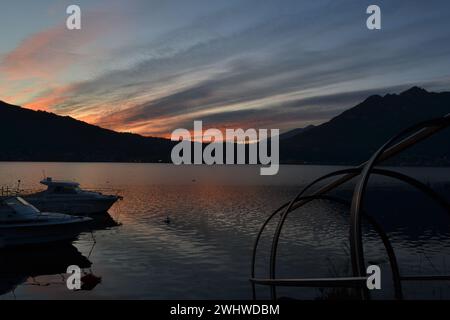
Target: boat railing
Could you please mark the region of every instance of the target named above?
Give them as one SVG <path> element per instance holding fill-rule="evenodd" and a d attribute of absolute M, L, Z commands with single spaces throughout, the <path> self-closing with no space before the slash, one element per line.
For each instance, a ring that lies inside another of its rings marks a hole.
<path fill-rule="evenodd" d="M 361 227 L 362 216 L 371 224 L 381 239 L 389 259 L 396 299 L 403 299 L 402 281 L 450 281 L 450 275 L 401 275 L 395 252 L 388 236 L 375 218 L 369 215 L 364 211 L 363 204 L 369 178 L 373 174 L 392 178 L 407 183 L 428 196 L 433 200 L 450 216 L 450 205 L 446 199 L 436 192 L 429 186 L 407 175 L 394 171 L 376 167 L 396 155 L 450 126 L 450 113 L 443 117 L 419 123 L 401 132 L 388 141 L 367 161 L 355 167 L 333 172 L 318 178 L 304 188 L 294 199 L 284 204 L 272 213 L 261 226 L 254 243 L 251 264 L 251 275 L 250 280 L 252 288 L 253 298 L 256 299 L 256 285 L 270 286 L 271 299 L 277 299 L 277 287 L 305 287 L 328 288 L 332 287 L 357 288 L 359 298 L 370 299 L 370 295 L 366 284 L 367 278 Z M 281 279 L 276 277 L 277 257 L 280 235 L 288 215 L 314 200 L 322 200 L 340 203 L 348 208 L 349 218 L 349 226 L 350 257 L 353 277 L 346 277 Z M 256 277 L 255 265 L 258 248 L 263 232 L 271 221 L 278 218 L 270 250 L 270 259 L 268 271 L 269 277 Z M 356 179 L 356 183 L 351 202 L 328 194 L 328 193 L 347 182 Z M 310 192 L 311 187 L 330 179 L 334 179 L 316 191 Z"/>
<path fill-rule="evenodd" d="M 6 186 L 1 186 L 0 189 L 0 197 L 5 198 L 5 197 L 24 196 L 28 196 L 36 193 L 45 191 L 44 189 L 40 188 L 21 188 Z M 104 194 L 106 193 L 115 195 L 121 197 L 122 191 L 123 190 L 112 188 L 83 188 L 84 191 L 103 193 Z"/>
<path fill-rule="evenodd" d="M 110 188 L 106 187 L 100 188 L 83 188 L 85 187 L 81 188 L 85 191 L 95 192 L 112 194 L 119 195 L 123 193 L 123 190 L 115 188 Z"/>
<path fill-rule="evenodd" d="M 0 196 L 3 197 L 9 197 L 26 196 L 43 190 L 34 189 L 30 188 L 26 189 L 20 188 L 14 188 L 7 186 L 4 186 L 0 187 Z"/>
<path fill-rule="evenodd" d="M 0 197 L 4 198 L 7 197 L 17 196 L 20 194 L 20 190 L 19 190 L 16 188 L 11 188 L 8 186 L 4 186 L 0 187 Z"/>

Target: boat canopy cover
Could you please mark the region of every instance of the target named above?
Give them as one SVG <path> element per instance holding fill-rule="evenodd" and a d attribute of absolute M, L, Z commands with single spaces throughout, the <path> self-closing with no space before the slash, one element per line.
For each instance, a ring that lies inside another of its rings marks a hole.
<path fill-rule="evenodd" d="M 65 187 L 74 188 L 79 187 L 79 183 L 70 181 L 54 180 L 50 177 L 49 177 L 41 181 L 40 182 L 40 183 L 49 187 L 57 187 L 57 186 L 61 187 Z"/>

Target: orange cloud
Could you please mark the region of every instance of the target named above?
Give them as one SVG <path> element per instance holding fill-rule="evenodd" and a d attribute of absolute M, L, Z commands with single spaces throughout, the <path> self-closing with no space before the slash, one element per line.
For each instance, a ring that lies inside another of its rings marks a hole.
<path fill-rule="evenodd" d="M 0 65 L 0 69 L 8 79 L 13 81 L 33 78 L 46 79 L 53 79 L 59 74 L 77 61 L 79 57 L 78 48 L 94 39 L 95 35 L 91 32 L 73 31 L 69 31 L 63 25 L 57 26 L 35 34 L 22 41 L 17 48 L 7 54 L 3 59 Z"/>
<path fill-rule="evenodd" d="M 42 95 L 32 99 L 30 102 L 24 104 L 23 107 L 28 108 L 34 110 L 39 110 L 50 111 L 51 107 L 64 102 L 66 98 L 65 94 L 69 93 L 73 86 L 65 86 L 61 87 L 57 87 Z"/>
<path fill-rule="evenodd" d="M 51 28 L 33 34 L 24 39 L 17 47 L 2 57 L 0 61 L 0 95 L 3 99 L 15 104 L 21 104 L 28 108 L 46 110 L 63 101 L 62 93 L 67 92 L 68 88 L 66 84 L 69 78 L 76 78 L 73 72 L 80 72 L 75 66 L 85 65 L 89 58 L 87 52 L 93 49 L 88 47 L 105 30 L 105 26 L 94 19 L 93 23 L 85 25 L 82 30 L 68 30 L 63 22 Z"/>

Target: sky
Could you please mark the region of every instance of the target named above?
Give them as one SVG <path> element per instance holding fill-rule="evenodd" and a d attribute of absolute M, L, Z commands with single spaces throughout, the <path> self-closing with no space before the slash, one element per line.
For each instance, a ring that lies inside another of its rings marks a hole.
<path fill-rule="evenodd" d="M 170 133 L 177 128 L 192 129 L 194 120 L 203 120 L 203 128 L 261 128 L 286 130 L 324 122 L 374 94 L 398 93 L 414 85 L 434 91 L 448 91 L 450 87 L 450 1 L 392 0 L 387 1 L 343 0 L 338 1 L 266 0 L 47 0 L 34 1 L 15 0 L 3 5 L 0 14 L 1 33 L 0 50 L 0 100 L 35 110 L 42 110 L 74 118 L 114 130 L 152 136 L 170 137 Z M 67 30 L 66 25 L 66 7 L 75 3 L 81 7 L 81 30 Z M 381 7 L 381 30 L 368 30 L 366 26 L 366 9 L 371 3 Z"/>

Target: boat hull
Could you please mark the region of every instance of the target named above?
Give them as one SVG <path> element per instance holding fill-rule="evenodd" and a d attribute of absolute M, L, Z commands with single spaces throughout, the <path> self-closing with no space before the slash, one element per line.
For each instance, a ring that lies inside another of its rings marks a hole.
<path fill-rule="evenodd" d="M 118 197 L 107 197 L 99 199 L 88 199 L 90 198 L 83 199 L 66 197 L 62 198 L 54 197 L 25 197 L 26 200 L 41 211 L 50 212 L 58 212 L 73 215 L 87 215 L 103 213 L 107 212 L 118 199 Z"/>
<path fill-rule="evenodd" d="M 92 219 L 83 217 L 79 217 L 78 219 L 72 219 L 64 221 L 46 222 L 10 224 L 0 225 L 0 248 L 11 247 L 34 245 L 65 241 L 71 241 L 77 238 L 82 231 L 87 230 L 87 226 Z"/>

